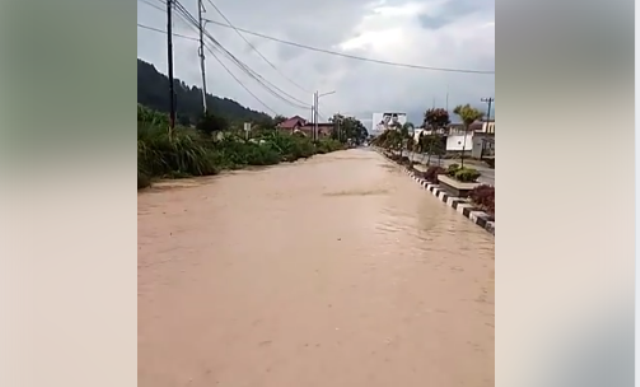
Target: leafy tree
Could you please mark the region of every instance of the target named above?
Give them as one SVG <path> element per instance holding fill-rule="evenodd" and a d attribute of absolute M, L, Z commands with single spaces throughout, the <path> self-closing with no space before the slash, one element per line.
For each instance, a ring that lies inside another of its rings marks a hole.
<path fill-rule="evenodd" d="M 427 153 L 427 165 L 430 165 L 431 156 L 435 155 L 439 156 L 439 165 L 441 156 L 445 154 L 445 149 L 443 143 L 442 136 L 437 133 L 433 133 L 428 135 L 422 133 L 420 148 L 421 153 Z"/>
<path fill-rule="evenodd" d="M 450 123 L 450 119 L 449 114 L 447 110 L 442 108 L 432 108 L 434 109 L 429 109 L 425 112 L 423 125 L 425 128 L 429 128 L 433 130 L 441 130 L 446 128 Z"/>
<path fill-rule="evenodd" d="M 408 122 L 399 127 L 399 132 L 402 146 L 400 150 L 401 152 L 401 157 L 403 156 L 403 152 L 405 148 L 409 148 L 410 142 L 413 147 L 413 136 L 415 129 L 414 125 L 410 122 Z"/>
<path fill-rule="evenodd" d="M 331 135 L 333 139 L 335 139 L 343 143 L 351 142 L 357 145 L 360 145 L 365 142 L 368 136 L 368 132 L 365 126 L 359 120 L 354 117 L 346 117 L 336 113 L 330 120 L 330 122 L 334 123 L 334 128 Z"/>
<path fill-rule="evenodd" d="M 427 110 L 424 115 L 423 127 L 431 129 L 432 134 L 427 141 L 428 146 L 425 149 L 428 153 L 427 165 L 430 165 L 430 161 L 432 154 L 437 153 L 440 157 L 442 154 L 442 141 L 440 137 L 440 132 L 447 128 L 450 123 L 450 119 L 448 111 L 442 108 L 433 108 Z"/>
<path fill-rule="evenodd" d="M 385 131 L 373 139 L 372 142 L 373 145 L 379 146 L 387 150 L 398 151 L 401 147 L 402 143 L 402 139 L 400 131 L 394 130 L 385 130 Z"/>
<path fill-rule="evenodd" d="M 459 105 L 454 108 L 454 113 L 459 116 L 463 123 L 464 127 L 464 133 L 463 148 L 461 156 L 461 167 L 464 167 L 464 155 L 466 148 L 466 141 L 468 130 L 470 125 L 484 116 L 483 112 L 478 109 L 472 107 L 468 104 L 464 105 Z"/>
<path fill-rule="evenodd" d="M 401 132 L 408 136 L 409 136 L 413 137 L 415 130 L 415 126 L 414 124 L 410 122 L 407 122 L 401 126 Z"/>
<path fill-rule="evenodd" d="M 277 115 L 273 118 L 273 122 L 274 126 L 276 126 L 285 121 L 286 121 L 287 118 L 281 115 Z"/>
<path fill-rule="evenodd" d="M 203 133 L 209 136 L 215 133 L 219 132 L 223 132 L 228 130 L 230 126 L 228 120 L 221 116 L 211 113 L 207 113 L 201 117 L 200 121 L 197 123 L 196 128 Z"/>
<path fill-rule="evenodd" d="M 266 116 L 268 117 L 263 117 L 255 121 L 254 120 L 255 126 L 256 128 L 260 130 L 268 130 L 275 129 L 275 128 L 278 123 L 277 123 L 275 118 L 273 118 Z"/>

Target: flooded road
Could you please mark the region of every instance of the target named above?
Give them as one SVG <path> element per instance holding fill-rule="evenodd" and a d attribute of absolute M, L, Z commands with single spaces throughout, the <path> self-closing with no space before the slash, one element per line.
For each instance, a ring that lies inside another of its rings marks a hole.
<path fill-rule="evenodd" d="M 245 171 L 203 179 L 175 181 L 139 194 L 138 308 L 139 312 L 139 387 L 390 387 L 413 387 L 494 386 L 494 238 L 429 194 L 397 167 L 373 151 L 357 149 L 314 157 L 307 161 L 256 171 Z"/>

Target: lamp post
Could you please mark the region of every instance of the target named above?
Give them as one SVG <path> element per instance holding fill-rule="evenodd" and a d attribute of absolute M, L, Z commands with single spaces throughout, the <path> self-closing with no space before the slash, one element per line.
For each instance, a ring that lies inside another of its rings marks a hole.
<path fill-rule="evenodd" d="M 321 97 L 329 95 L 334 94 L 337 92 L 335 91 L 336 90 L 320 94 L 317 90 L 314 94 L 314 122 L 313 139 L 317 141 L 318 135 L 318 123 L 319 107 L 318 109 L 319 100 Z"/>

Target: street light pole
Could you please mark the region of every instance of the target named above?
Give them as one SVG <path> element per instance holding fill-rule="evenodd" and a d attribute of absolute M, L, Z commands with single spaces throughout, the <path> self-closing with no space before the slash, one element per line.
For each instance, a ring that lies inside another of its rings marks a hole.
<path fill-rule="evenodd" d="M 172 136 L 175 125 L 176 113 L 173 68 L 173 47 L 172 16 L 173 0 L 167 0 L 166 5 L 167 3 L 167 45 L 168 67 L 169 91 L 169 131 Z"/>
<path fill-rule="evenodd" d="M 318 126 L 318 104 L 319 96 L 317 90 L 314 94 L 314 110 L 313 131 L 312 138 L 314 142 L 317 138 Z"/>
<path fill-rule="evenodd" d="M 317 90 L 314 94 L 314 120 L 313 125 L 314 123 L 313 134 L 313 139 L 316 140 L 319 138 L 318 133 L 318 124 L 319 106 L 318 108 L 319 103 L 319 99 L 324 96 L 330 95 L 336 93 L 336 91 L 332 91 L 320 94 Z"/>
<path fill-rule="evenodd" d="M 488 98 L 481 98 L 481 101 L 487 103 L 488 107 L 487 110 L 486 127 L 485 131 L 488 133 L 489 128 L 489 124 L 491 116 L 491 108 L 492 104 L 495 100 L 494 98 L 490 97 Z M 485 147 L 486 142 L 484 138 L 483 138 L 482 142 L 482 146 L 480 156 L 480 160 L 484 159 L 483 158 Z"/>
<path fill-rule="evenodd" d="M 207 114 L 207 88 L 205 68 L 204 39 L 203 41 L 204 24 L 203 17 L 204 5 L 202 4 L 202 0 L 198 0 L 198 12 L 199 34 L 199 44 L 198 53 L 200 60 L 201 73 L 202 83 L 202 96 L 203 114 Z"/>

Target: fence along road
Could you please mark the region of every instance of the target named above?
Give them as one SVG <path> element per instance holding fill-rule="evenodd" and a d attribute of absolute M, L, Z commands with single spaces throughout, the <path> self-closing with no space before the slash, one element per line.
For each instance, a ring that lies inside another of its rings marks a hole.
<path fill-rule="evenodd" d="M 494 386 L 494 238 L 428 194 L 396 167 L 371 150 L 355 149 L 258 171 L 242 171 L 209 178 L 175 181 L 139 194 L 139 383 L 141 387 L 281 386 L 332 387 Z"/>

